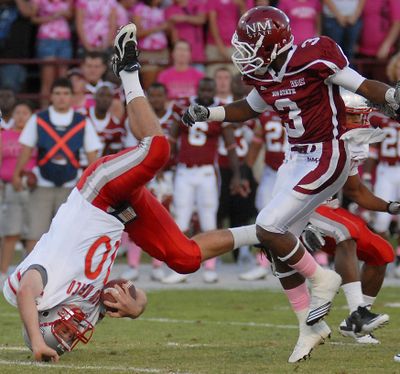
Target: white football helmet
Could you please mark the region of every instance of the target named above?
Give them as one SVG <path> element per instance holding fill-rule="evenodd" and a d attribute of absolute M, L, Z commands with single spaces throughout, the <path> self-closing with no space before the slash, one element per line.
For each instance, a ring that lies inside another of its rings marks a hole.
<path fill-rule="evenodd" d="M 354 116 L 353 120 L 347 125 L 352 125 L 352 127 L 369 127 L 368 114 L 373 110 L 368 105 L 367 100 L 362 96 L 342 88 L 340 88 L 340 93 L 345 105 L 346 109 L 346 114 L 355 115 L 360 115 L 359 119 Z"/>
<path fill-rule="evenodd" d="M 93 325 L 87 320 L 84 312 L 78 307 L 74 305 L 60 305 L 48 310 L 39 312 L 39 327 L 45 342 L 49 347 L 54 349 L 60 355 L 71 350 L 80 342 L 87 344 L 93 335 L 94 329 Z M 28 348 L 32 350 L 30 339 L 25 328 L 23 328 L 23 337 Z"/>

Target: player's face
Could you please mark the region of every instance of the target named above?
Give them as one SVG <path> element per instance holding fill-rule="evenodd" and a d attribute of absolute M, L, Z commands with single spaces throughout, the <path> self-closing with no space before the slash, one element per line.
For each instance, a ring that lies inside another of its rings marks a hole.
<path fill-rule="evenodd" d="M 347 113 L 346 116 L 346 128 L 349 129 L 358 128 L 362 126 L 366 126 L 367 125 L 365 117 L 365 115 L 361 114 L 354 114 Z"/>
<path fill-rule="evenodd" d="M 14 94 L 12 90 L 6 89 L 0 89 L 0 108 L 2 109 L 3 113 L 9 113 L 13 108 L 15 104 L 16 99 Z"/>
<path fill-rule="evenodd" d="M 52 92 L 51 95 L 51 101 L 55 109 L 60 112 L 65 112 L 69 110 L 71 108 L 72 104 L 72 91 L 67 87 L 55 87 Z"/>
<path fill-rule="evenodd" d="M 222 93 L 220 94 L 225 94 L 230 93 L 231 89 L 232 76 L 230 72 L 225 70 L 220 70 L 215 73 L 216 90 L 217 94 Z"/>
<path fill-rule="evenodd" d="M 112 103 L 113 99 L 113 94 L 110 88 L 108 87 L 101 87 L 96 93 L 95 98 L 96 104 L 96 108 L 97 108 L 101 111 L 106 112 L 108 111 Z"/>
<path fill-rule="evenodd" d="M 103 62 L 101 58 L 91 58 L 87 57 L 84 61 L 81 68 L 83 74 L 86 80 L 87 81 L 93 84 L 95 84 L 99 81 L 106 70 L 106 67 Z"/>
<path fill-rule="evenodd" d="M 14 125 L 16 129 L 21 130 L 24 128 L 26 123 L 32 114 L 30 107 L 25 104 L 18 104 L 14 109 L 12 118 L 14 119 L 15 125 Z"/>
<path fill-rule="evenodd" d="M 150 88 L 148 91 L 148 99 L 152 107 L 156 112 L 161 111 L 165 109 L 166 101 L 167 99 L 165 90 L 162 88 Z"/>
<path fill-rule="evenodd" d="M 201 105 L 207 106 L 211 105 L 214 101 L 214 98 L 216 91 L 214 82 L 206 81 L 201 81 L 198 88 L 198 103 Z"/>

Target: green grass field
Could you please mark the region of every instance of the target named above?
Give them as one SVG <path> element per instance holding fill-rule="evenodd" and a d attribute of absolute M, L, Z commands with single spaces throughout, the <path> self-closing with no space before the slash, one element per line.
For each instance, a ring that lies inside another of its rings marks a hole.
<path fill-rule="evenodd" d="M 30 352 L 24 348 L 21 334 L 20 321 L 16 310 L 8 305 L 0 295 L 0 373 L 118 373 L 241 373 L 245 374 L 260 373 L 400 373 L 400 364 L 393 361 L 394 354 L 400 351 L 400 309 L 395 307 L 399 300 L 399 290 L 395 288 L 384 288 L 374 310 L 387 312 L 391 318 L 390 324 L 376 333 L 382 344 L 375 346 L 361 346 L 346 338 L 341 337 L 337 331 L 338 324 L 347 313 L 342 295 L 337 296 L 334 309 L 327 319 L 334 332 L 331 340 L 314 351 L 311 360 L 297 364 L 288 364 L 287 359 L 297 340 L 297 324 L 295 316 L 289 309 L 285 296 L 280 292 L 262 290 L 252 291 L 219 291 L 215 290 L 177 291 L 156 291 L 148 293 L 149 303 L 147 311 L 137 320 L 118 320 L 107 318 L 98 326 L 91 342 L 86 346 L 78 346 L 75 351 L 62 357 L 59 364 L 32 365 Z"/>

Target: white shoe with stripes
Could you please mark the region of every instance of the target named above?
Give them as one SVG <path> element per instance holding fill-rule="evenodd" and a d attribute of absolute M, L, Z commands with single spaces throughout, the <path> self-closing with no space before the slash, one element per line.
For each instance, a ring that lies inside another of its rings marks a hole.
<path fill-rule="evenodd" d="M 321 280 L 312 282 L 311 285 L 311 296 L 310 311 L 306 321 L 307 325 L 313 325 L 325 317 L 329 313 L 332 303 L 332 301 L 337 293 L 340 287 L 342 280 L 339 274 L 332 270 L 327 269 L 323 269 L 324 274 L 320 276 Z"/>
<path fill-rule="evenodd" d="M 321 321 L 311 326 L 305 324 L 300 326 L 300 331 L 298 340 L 294 349 L 291 355 L 288 360 L 289 363 L 295 363 L 300 361 L 307 360 L 310 356 L 312 350 L 317 346 L 324 343 L 327 338 L 330 338 L 331 330 L 325 321 Z"/>

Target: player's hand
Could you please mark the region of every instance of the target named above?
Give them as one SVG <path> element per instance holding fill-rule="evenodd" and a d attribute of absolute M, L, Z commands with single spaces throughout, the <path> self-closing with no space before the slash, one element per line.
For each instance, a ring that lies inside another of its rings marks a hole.
<path fill-rule="evenodd" d="M 387 212 L 391 214 L 396 215 L 400 214 L 400 202 L 394 201 L 390 202 L 389 202 L 387 206 Z"/>
<path fill-rule="evenodd" d="M 117 284 L 112 288 L 109 291 L 115 299 L 117 301 L 115 303 L 105 300 L 104 303 L 106 306 L 117 309 L 117 312 L 107 312 L 106 315 L 114 318 L 118 318 L 129 317 L 134 319 L 140 316 L 144 311 L 147 304 L 147 299 L 146 295 L 143 290 L 136 288 L 136 300 L 130 295 L 129 286 L 127 283 L 121 287 Z"/>
<path fill-rule="evenodd" d="M 208 120 L 210 113 L 209 109 L 206 107 L 196 104 L 194 104 L 189 106 L 184 113 L 182 117 L 182 121 L 185 125 L 189 127 L 193 126 L 196 122 L 204 122 Z"/>
<path fill-rule="evenodd" d="M 302 242 L 306 248 L 310 253 L 312 253 L 319 250 L 325 245 L 325 241 L 324 236 L 319 230 L 319 229 L 311 224 L 308 224 L 302 233 L 300 237 Z"/>
<path fill-rule="evenodd" d="M 35 344 L 32 344 L 32 350 L 34 357 L 36 361 L 45 361 L 58 362 L 59 360 L 59 356 L 55 350 L 46 345 L 44 341 L 43 342 L 39 342 Z"/>

